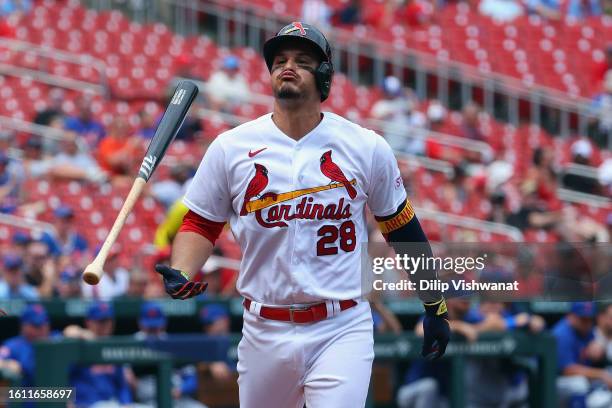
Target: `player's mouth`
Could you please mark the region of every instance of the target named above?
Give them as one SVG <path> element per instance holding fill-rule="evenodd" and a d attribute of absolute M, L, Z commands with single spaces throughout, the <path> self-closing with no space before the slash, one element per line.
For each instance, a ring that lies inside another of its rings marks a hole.
<path fill-rule="evenodd" d="M 296 74 L 293 71 L 289 70 L 284 70 L 279 76 L 279 78 L 282 80 L 294 80 L 298 78 Z"/>

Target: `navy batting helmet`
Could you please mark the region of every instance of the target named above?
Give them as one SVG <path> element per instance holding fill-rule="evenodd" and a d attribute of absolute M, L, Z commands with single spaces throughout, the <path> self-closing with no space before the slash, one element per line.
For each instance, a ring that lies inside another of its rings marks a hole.
<path fill-rule="evenodd" d="M 268 69 L 271 70 L 274 57 L 278 49 L 284 42 L 297 40 L 305 42 L 314 46 L 321 58 L 321 62 L 314 72 L 315 80 L 321 96 L 321 101 L 326 100 L 330 92 L 332 77 L 334 72 L 331 57 L 331 48 L 325 36 L 316 28 L 309 24 L 297 22 L 293 22 L 280 30 L 276 35 L 265 42 L 263 49 L 263 53 Z"/>

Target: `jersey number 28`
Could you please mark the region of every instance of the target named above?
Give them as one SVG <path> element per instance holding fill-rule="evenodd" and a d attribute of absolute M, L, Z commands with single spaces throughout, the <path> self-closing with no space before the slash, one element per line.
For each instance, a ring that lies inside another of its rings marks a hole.
<path fill-rule="evenodd" d="M 338 247 L 336 243 L 339 237 L 339 247 L 346 252 L 351 252 L 355 249 L 356 243 L 355 226 L 352 221 L 349 220 L 342 223 L 339 227 L 332 225 L 323 225 L 317 232 L 320 238 L 317 243 L 317 256 L 334 255 L 338 253 Z"/>

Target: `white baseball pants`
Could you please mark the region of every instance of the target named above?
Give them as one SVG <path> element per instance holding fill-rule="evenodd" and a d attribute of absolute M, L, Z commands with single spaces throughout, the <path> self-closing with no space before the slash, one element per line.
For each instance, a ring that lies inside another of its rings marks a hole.
<path fill-rule="evenodd" d="M 373 346 L 373 326 L 369 302 L 359 302 L 357 305 L 325 320 L 309 324 L 299 324 L 264 319 L 248 311 L 244 311 L 243 336 L 238 346 L 239 395 L 241 408 L 303 408 L 305 402 L 307 408 L 354 408 L 365 407 L 374 355 Z"/>

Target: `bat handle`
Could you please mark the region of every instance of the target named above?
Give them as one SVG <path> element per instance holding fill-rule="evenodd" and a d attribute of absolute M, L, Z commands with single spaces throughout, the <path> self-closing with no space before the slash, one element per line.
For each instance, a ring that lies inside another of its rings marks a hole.
<path fill-rule="evenodd" d="M 134 206 L 142 192 L 147 181 L 141 177 L 137 177 L 133 184 L 131 189 L 111 229 L 100 250 L 91 264 L 86 267 L 83 274 L 83 280 L 90 285 L 97 285 L 103 273 L 103 268 L 110 251 Z"/>

